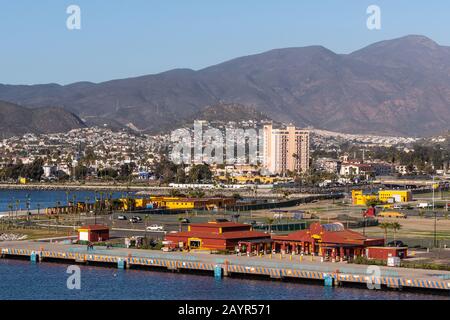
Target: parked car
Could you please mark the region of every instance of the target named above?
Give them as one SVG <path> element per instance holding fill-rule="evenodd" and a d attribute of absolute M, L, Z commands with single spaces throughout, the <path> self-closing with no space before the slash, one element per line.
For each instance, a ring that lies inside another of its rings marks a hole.
<path fill-rule="evenodd" d="M 188 218 L 184 218 L 179 221 L 182 223 L 186 223 L 186 224 L 190 223 L 190 220 Z"/>
<path fill-rule="evenodd" d="M 125 221 L 129 219 L 124 215 L 120 215 L 116 218 L 119 220 L 124 220 Z"/>
<path fill-rule="evenodd" d="M 428 208 L 432 208 L 432 204 L 430 204 L 426 202 L 422 203 L 419 203 L 415 206 L 418 208 L 425 208 L 423 209 Z"/>
<path fill-rule="evenodd" d="M 149 231 L 164 231 L 164 227 L 162 225 L 158 225 L 154 224 L 152 225 L 147 227 L 146 230 Z"/>
<path fill-rule="evenodd" d="M 139 221 L 139 220 L 133 217 L 129 219 L 129 222 L 134 223 L 138 223 Z"/>
<path fill-rule="evenodd" d="M 131 218 L 133 218 L 139 221 L 139 222 L 143 220 L 142 219 L 140 216 L 134 216 Z"/>
<path fill-rule="evenodd" d="M 388 243 L 387 242 L 387 246 L 392 247 L 406 247 L 406 245 L 400 240 L 394 240 L 396 241 L 392 241 Z"/>

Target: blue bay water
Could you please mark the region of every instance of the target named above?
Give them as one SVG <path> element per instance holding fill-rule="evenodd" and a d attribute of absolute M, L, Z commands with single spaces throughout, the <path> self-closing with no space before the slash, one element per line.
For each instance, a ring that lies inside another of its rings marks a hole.
<path fill-rule="evenodd" d="M 376 291 L 353 288 L 329 288 L 319 285 L 302 284 L 277 281 L 273 281 L 238 279 L 226 278 L 219 281 L 212 276 L 206 276 L 137 270 L 121 270 L 110 268 L 87 266 L 81 266 L 81 290 L 69 290 L 66 285 L 67 279 L 70 275 L 66 273 L 67 266 L 62 264 L 48 263 L 33 264 L 26 261 L 0 259 L 0 300 L 22 299 L 35 300 L 55 299 L 60 300 L 99 300 L 108 299 L 139 300 L 165 300 L 169 299 L 178 300 L 209 300 L 226 299 L 259 300 L 263 299 L 276 300 L 344 299 L 382 300 L 419 299 L 446 299 L 450 297 L 424 294 L 410 293 L 394 291 Z"/>
<path fill-rule="evenodd" d="M 66 272 L 67 266 L 62 264 L 50 263 L 31 264 L 27 261 L 23 261 L 0 259 L 0 300 L 17 299 L 61 299 L 65 300 L 80 299 L 124 299 L 128 300 L 143 299 L 174 299 L 178 300 L 191 299 L 262 299 L 285 300 L 308 299 L 365 299 L 370 300 L 387 299 L 391 300 L 404 299 L 441 299 L 449 297 L 392 291 L 378 291 L 350 288 L 327 288 L 320 285 L 315 285 L 270 281 L 226 278 L 222 280 L 216 280 L 211 276 L 205 276 L 136 270 L 122 270 L 85 266 L 81 266 L 81 290 L 67 290 L 66 281 L 69 276 Z M 8 211 L 8 204 L 16 200 L 20 200 L 22 210 L 25 209 L 26 198 L 30 199 L 31 209 L 36 209 L 38 204 L 43 208 L 55 205 L 58 200 L 63 206 L 67 200 L 67 193 L 61 191 L 0 190 L 0 211 Z M 77 200 L 84 201 L 88 196 L 92 201 L 95 197 L 95 192 L 87 191 L 69 192 L 69 200 L 75 194 Z M 113 197 L 123 196 L 121 192 L 116 192 Z"/>
<path fill-rule="evenodd" d="M 83 201 L 94 202 L 96 196 L 100 199 L 100 194 L 93 191 L 68 191 L 68 192 L 61 190 L 0 190 L 0 212 L 6 212 L 10 210 L 9 205 L 13 206 L 15 211 L 17 204 L 17 200 L 19 201 L 18 208 L 20 210 L 26 210 L 27 198 L 30 202 L 30 209 L 32 210 L 37 209 L 39 204 L 41 209 L 48 207 L 55 207 L 58 201 L 60 202 L 59 206 L 63 206 L 67 204 L 67 200 L 72 201 L 74 196 L 76 201 L 85 202 Z M 126 196 L 126 192 L 112 192 L 112 197 L 117 198 L 122 196 Z M 103 198 L 109 197 L 110 193 L 108 192 L 103 192 Z M 130 193 L 130 195 L 134 193 Z"/>

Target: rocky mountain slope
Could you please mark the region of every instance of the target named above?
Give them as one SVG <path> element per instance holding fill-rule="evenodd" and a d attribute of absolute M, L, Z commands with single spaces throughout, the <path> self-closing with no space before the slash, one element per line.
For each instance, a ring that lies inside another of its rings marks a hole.
<path fill-rule="evenodd" d="M 22 135 L 26 133 L 48 133 L 65 132 L 77 128 L 84 127 L 85 125 L 77 116 L 61 108 L 51 107 L 44 107 L 35 109 L 31 109 L 3 101 L 0 101 L 0 137 L 5 138 L 16 135 Z"/>
<path fill-rule="evenodd" d="M 97 83 L 82 82 L 64 86 L 54 84 L 27 86 L 0 85 L 0 99 L 32 107 L 56 105 L 76 114 L 88 124 L 108 123 L 117 126 L 131 126 L 141 130 L 153 132 L 173 127 L 175 123 L 195 116 L 207 106 L 222 104 L 240 104 L 257 110 L 277 121 L 292 122 L 298 125 L 340 132 L 386 135 L 423 136 L 439 133 L 447 129 L 450 118 L 450 47 L 441 46 L 424 36 L 407 36 L 402 38 L 376 43 L 350 54 L 337 54 L 321 46 L 278 49 L 263 53 L 239 58 L 200 70 L 178 69 L 159 74 Z"/>

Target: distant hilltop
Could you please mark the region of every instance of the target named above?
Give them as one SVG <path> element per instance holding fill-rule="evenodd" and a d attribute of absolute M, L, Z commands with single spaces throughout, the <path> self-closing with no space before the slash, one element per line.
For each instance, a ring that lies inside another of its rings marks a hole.
<path fill-rule="evenodd" d="M 425 36 L 412 35 L 401 38 L 379 42 L 349 54 L 337 54 L 321 46 L 278 49 L 259 54 L 242 57 L 200 70 L 178 69 L 158 74 L 98 83 L 82 82 L 68 85 L 48 84 L 27 86 L 13 85 L 0 85 L 0 99 L 32 108 L 58 106 L 84 120 L 87 126 L 106 124 L 110 127 L 128 127 L 138 131 L 154 133 L 174 128 L 183 122 L 203 114 L 205 117 L 226 119 L 240 116 L 233 109 L 223 106 L 236 104 L 251 108 L 275 121 L 294 124 L 300 127 L 310 127 L 353 134 L 367 134 L 395 136 L 426 136 L 435 135 L 447 130 L 450 119 L 450 47 L 441 46 Z M 225 110 L 214 112 L 207 106 L 222 106 Z"/>
<path fill-rule="evenodd" d="M 85 127 L 85 124 L 75 115 L 62 108 L 51 107 L 47 107 L 32 109 L 27 108 L 3 101 L 0 101 L 0 126 L 1 134 L 0 138 L 6 138 L 17 135 L 22 135 L 28 133 L 46 134 L 47 133 L 65 132 L 72 129 Z"/>

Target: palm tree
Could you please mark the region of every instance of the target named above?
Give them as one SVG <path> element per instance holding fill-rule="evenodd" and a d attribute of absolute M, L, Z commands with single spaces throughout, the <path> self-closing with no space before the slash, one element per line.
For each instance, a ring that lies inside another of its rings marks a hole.
<path fill-rule="evenodd" d="M 9 205 L 8 203 L 9 213 L 8 211 L 9 215 L 9 219 L 11 219 L 13 216 L 13 205 L 11 202 Z"/>
<path fill-rule="evenodd" d="M 55 218 L 56 230 L 56 234 L 58 231 L 59 217 L 60 211 L 59 213 L 59 208 L 61 204 L 60 200 L 59 202 L 58 200 L 56 203 L 56 209 L 57 207 Z"/>
<path fill-rule="evenodd" d="M 150 220 L 150 215 L 146 214 L 144 217 L 145 230 L 146 236 L 147 238 L 147 234 L 148 228 L 147 230 L 148 224 L 148 223 Z"/>
<path fill-rule="evenodd" d="M 16 212 L 15 216 L 16 214 L 16 220 L 18 216 L 18 212 L 20 211 L 20 200 L 18 200 L 20 199 L 16 200 Z"/>
<path fill-rule="evenodd" d="M 384 223 L 380 223 L 379 226 L 381 228 L 384 230 L 384 235 L 385 241 L 387 241 L 387 237 L 388 229 L 392 228 L 391 227 L 391 223 L 387 222 L 382 222 Z"/>
<path fill-rule="evenodd" d="M 273 232 L 272 231 L 272 225 L 274 221 L 274 219 L 269 217 L 265 219 L 267 225 L 268 224 L 269 226 L 269 233 Z"/>
<path fill-rule="evenodd" d="M 99 210 L 102 211 L 103 209 L 103 192 L 101 191 L 99 192 L 100 198 L 100 202 L 99 206 L 100 206 Z"/>
<path fill-rule="evenodd" d="M 179 231 L 182 232 L 182 224 L 184 219 L 181 215 L 179 218 L 178 216 L 179 226 Z"/>
<path fill-rule="evenodd" d="M 144 217 L 144 223 L 146 228 L 148 225 L 148 221 L 150 221 L 150 217 L 147 213 Z"/>
<path fill-rule="evenodd" d="M 89 212 L 88 207 L 88 202 L 90 201 L 90 197 L 85 197 L 85 205 L 86 213 L 88 213 Z"/>
<path fill-rule="evenodd" d="M 394 244 L 396 244 L 396 232 L 401 229 L 402 226 L 397 222 L 395 222 L 391 224 L 391 228 L 393 229 L 394 235 Z"/>

